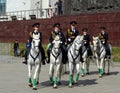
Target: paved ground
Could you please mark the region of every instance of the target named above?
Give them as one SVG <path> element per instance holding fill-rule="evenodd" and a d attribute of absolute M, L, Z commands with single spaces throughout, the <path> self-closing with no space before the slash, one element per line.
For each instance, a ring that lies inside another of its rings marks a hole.
<path fill-rule="evenodd" d="M 12 63 L 11 61 L 5 62 L 0 62 L 0 93 L 119 93 L 120 89 L 120 64 L 115 62 L 114 67 L 111 67 L 111 73 L 108 77 L 106 74 L 103 78 L 99 78 L 96 71 L 97 70 L 96 66 L 92 63 L 91 67 L 90 68 L 90 75 L 86 75 L 85 77 L 80 77 L 79 83 L 72 88 L 68 88 L 68 75 L 63 75 L 62 78 L 62 84 L 57 88 L 59 89 L 53 89 L 52 86 L 50 86 L 48 79 L 48 74 L 49 64 L 42 66 L 40 77 L 40 83 L 38 86 L 38 90 L 35 91 L 28 87 L 27 82 L 27 66 L 23 64 L 22 63 L 23 58 L 15 58 L 13 57 L 9 60 L 12 60 Z"/>

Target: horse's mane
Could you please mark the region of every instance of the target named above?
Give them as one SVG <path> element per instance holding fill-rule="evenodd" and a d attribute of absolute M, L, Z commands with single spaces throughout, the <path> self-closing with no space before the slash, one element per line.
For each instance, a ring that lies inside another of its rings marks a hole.
<path fill-rule="evenodd" d="M 57 37 L 56 35 L 54 40 L 56 41 L 60 40 L 60 36 L 57 35 Z"/>
<path fill-rule="evenodd" d="M 60 41 L 60 36 L 59 35 L 55 36 L 55 37 L 53 41 L 54 44 L 56 41 Z"/>
<path fill-rule="evenodd" d="M 93 40 L 96 39 L 99 41 L 99 45 L 101 46 L 102 44 L 98 36 L 94 37 L 93 35 Z"/>
<path fill-rule="evenodd" d="M 78 41 L 79 42 L 81 40 L 83 40 L 83 36 L 82 35 L 78 35 L 75 39 L 73 43 L 74 43 Z"/>

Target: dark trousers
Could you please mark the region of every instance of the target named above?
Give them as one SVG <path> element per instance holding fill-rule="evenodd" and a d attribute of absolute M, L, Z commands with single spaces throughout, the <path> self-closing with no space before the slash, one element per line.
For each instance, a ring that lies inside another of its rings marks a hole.
<path fill-rule="evenodd" d="M 92 56 L 93 55 L 90 45 L 86 45 L 88 46 L 85 46 L 88 52 L 88 56 Z"/>
<path fill-rule="evenodd" d="M 104 45 L 106 51 L 106 55 L 110 56 L 111 55 L 110 48 L 108 44 L 109 43 L 102 44 Z"/>
<path fill-rule="evenodd" d="M 16 49 L 14 49 L 14 56 L 18 56 L 18 50 Z"/>
<path fill-rule="evenodd" d="M 83 58 L 82 57 L 84 50 L 86 50 L 87 48 L 88 53 L 87 51 L 88 55 L 88 56 L 92 56 L 93 55 L 90 45 L 84 45 L 84 46 L 80 48 L 79 53 L 80 51 L 80 61 L 83 62 Z M 84 48 L 84 49 L 83 50 L 83 48 Z"/>
<path fill-rule="evenodd" d="M 40 50 L 42 55 L 42 61 L 44 61 L 46 59 L 45 54 L 45 52 L 42 46 L 40 46 Z"/>
<path fill-rule="evenodd" d="M 62 15 L 63 11 L 62 13 L 62 6 L 58 6 L 58 15 Z"/>

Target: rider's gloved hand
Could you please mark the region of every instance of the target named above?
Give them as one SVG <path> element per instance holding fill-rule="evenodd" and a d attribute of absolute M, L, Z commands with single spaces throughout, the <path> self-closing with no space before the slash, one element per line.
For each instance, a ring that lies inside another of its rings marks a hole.
<path fill-rule="evenodd" d="M 84 43 L 86 44 L 88 42 L 85 41 Z"/>
<path fill-rule="evenodd" d="M 71 41 L 70 37 L 69 39 L 68 37 L 68 41 Z"/>
<path fill-rule="evenodd" d="M 105 44 L 105 41 L 102 41 L 102 44 Z"/>

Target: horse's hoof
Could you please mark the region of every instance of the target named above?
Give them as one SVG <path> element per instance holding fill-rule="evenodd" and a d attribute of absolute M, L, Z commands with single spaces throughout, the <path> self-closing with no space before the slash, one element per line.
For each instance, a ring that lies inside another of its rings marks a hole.
<path fill-rule="evenodd" d="M 37 81 L 36 84 L 37 86 L 39 83 L 39 81 Z"/>
<path fill-rule="evenodd" d="M 105 72 L 101 75 L 105 75 L 106 73 Z"/>
<path fill-rule="evenodd" d="M 75 81 L 74 84 L 77 84 L 77 81 Z"/>
<path fill-rule="evenodd" d="M 31 87 L 32 87 L 32 83 L 29 83 L 28 86 Z"/>
<path fill-rule="evenodd" d="M 37 88 L 35 87 L 33 87 L 33 90 L 37 90 Z"/>
<path fill-rule="evenodd" d="M 71 84 L 70 83 L 68 87 L 71 88 L 74 86 Z"/>
<path fill-rule="evenodd" d="M 57 85 L 54 85 L 53 88 L 56 89 L 57 89 Z"/>
<path fill-rule="evenodd" d="M 99 78 L 102 78 L 102 75 L 99 75 Z"/>
<path fill-rule="evenodd" d="M 89 75 L 91 73 L 88 72 L 85 74 Z"/>
<path fill-rule="evenodd" d="M 84 75 L 81 76 L 84 77 Z"/>

